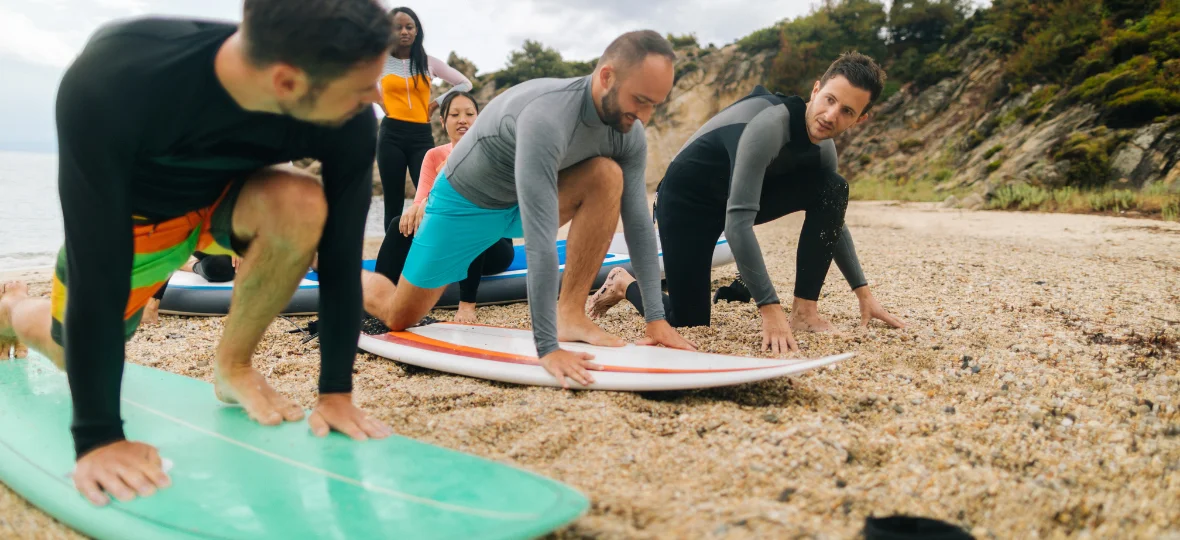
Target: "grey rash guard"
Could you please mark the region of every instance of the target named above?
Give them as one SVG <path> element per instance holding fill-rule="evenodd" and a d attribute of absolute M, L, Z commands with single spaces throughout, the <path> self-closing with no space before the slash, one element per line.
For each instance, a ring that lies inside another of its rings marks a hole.
<path fill-rule="evenodd" d="M 782 192 L 791 190 L 790 184 L 766 185 L 763 179 L 837 174 L 837 154 L 834 142 L 829 139 L 813 145 L 798 121 L 792 129 L 790 110 L 780 97 L 759 88 L 750 96 L 730 106 L 711 119 L 692 136 L 673 159 L 674 163 L 692 165 L 705 178 L 716 176 L 711 171 L 719 166 L 729 167 L 728 175 L 730 179 L 726 204 L 724 232 L 734 254 L 740 274 L 759 306 L 780 302 L 770 278 L 753 226 L 787 214 L 776 206 L 788 198 Z M 846 225 L 834 248 L 834 259 L 853 289 L 866 284 Z M 792 130 L 798 140 L 792 141 Z"/>
<path fill-rule="evenodd" d="M 647 205 L 645 184 L 646 144 L 643 126 L 639 122 L 627 135 L 615 130 L 600 119 L 591 96 L 591 77 L 571 79 L 537 79 L 515 86 L 491 101 L 467 134 L 456 145 L 445 166 L 446 177 L 456 192 L 478 206 L 497 210 L 519 205 L 525 239 L 528 270 L 527 289 L 537 351 L 541 358 L 558 349 L 556 309 L 560 273 L 555 242 L 559 225 L 558 172 L 593 157 L 609 157 L 619 164 L 623 173 L 621 215 L 634 269 L 639 280 L 647 322 L 664 320 L 655 232 Z"/>

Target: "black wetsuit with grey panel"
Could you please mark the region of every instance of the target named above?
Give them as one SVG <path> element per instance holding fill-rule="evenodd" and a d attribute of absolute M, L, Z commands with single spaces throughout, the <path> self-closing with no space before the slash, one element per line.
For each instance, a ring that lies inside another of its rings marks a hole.
<path fill-rule="evenodd" d="M 805 127 L 806 103 L 799 97 L 773 94 L 759 86 L 750 94 L 722 111 L 698 130 L 673 159 L 658 190 L 655 214 L 662 245 L 668 292 L 667 318 L 673 326 L 696 326 L 710 324 L 710 286 L 712 253 L 719 236 L 724 232 L 734 254 L 740 274 L 759 306 L 780 302 L 770 278 L 753 227 L 801 210 L 807 212 L 797 251 L 795 297 L 817 301 L 833 257 L 853 289 L 866 285 L 844 218 L 848 200 L 848 184 L 838 173 L 835 145 L 830 139 L 812 144 Z"/>

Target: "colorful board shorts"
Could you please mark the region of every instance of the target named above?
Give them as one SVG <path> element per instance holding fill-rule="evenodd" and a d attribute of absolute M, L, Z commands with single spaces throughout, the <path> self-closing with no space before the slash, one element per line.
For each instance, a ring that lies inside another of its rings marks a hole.
<path fill-rule="evenodd" d="M 233 209 L 245 181 L 236 181 L 230 184 L 214 204 L 179 217 L 153 223 L 139 216 L 133 216 L 134 256 L 131 279 L 131 290 L 124 312 L 124 336 L 127 341 L 134 335 L 147 302 L 168 280 L 173 273 L 186 263 L 191 255 L 198 250 L 208 254 L 236 254 L 232 233 Z M 51 291 L 52 337 L 57 344 L 63 345 L 63 331 L 68 293 L 66 247 L 59 250 Z"/>
<path fill-rule="evenodd" d="M 445 286 L 464 279 L 472 262 L 484 251 L 502 238 L 524 238 L 519 206 L 500 209 L 487 209 L 474 204 L 453 189 L 443 169 L 439 174 L 426 202 L 423 219 L 415 235 L 401 277 L 419 288 L 431 289 Z"/>

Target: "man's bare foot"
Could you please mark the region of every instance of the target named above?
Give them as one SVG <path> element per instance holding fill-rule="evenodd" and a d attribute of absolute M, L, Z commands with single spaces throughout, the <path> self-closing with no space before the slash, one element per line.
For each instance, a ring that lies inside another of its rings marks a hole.
<path fill-rule="evenodd" d="M 476 313 L 476 303 L 460 302 L 453 322 L 465 324 L 474 324 L 478 322 L 478 319 Z"/>
<path fill-rule="evenodd" d="M 0 359 L 8 359 L 11 353 L 14 358 L 24 358 L 27 354 L 27 349 L 17 340 L 12 321 L 12 307 L 17 303 L 27 298 L 28 287 L 24 282 L 12 281 L 0 284 Z"/>
<path fill-rule="evenodd" d="M 618 347 L 625 345 L 625 341 L 604 331 L 583 313 L 579 312 L 566 315 L 558 314 L 558 340 L 565 342 L 584 342 L 592 345 Z"/>
<path fill-rule="evenodd" d="M 151 326 L 155 326 L 159 324 L 159 309 L 160 301 L 154 298 L 149 298 L 145 307 L 141 319 L 141 325 Z"/>
<path fill-rule="evenodd" d="M 277 425 L 284 421 L 297 421 L 303 419 L 304 411 L 300 406 L 273 389 L 259 372 L 251 367 L 226 370 L 214 369 L 215 393 L 218 399 L 228 404 L 240 404 L 246 411 L 249 417 L 264 425 Z"/>
<path fill-rule="evenodd" d="M 627 287 L 636 280 L 624 269 L 620 267 L 611 270 L 601 288 L 587 300 L 586 307 L 587 313 L 591 319 L 596 319 L 604 315 L 614 306 L 625 298 Z"/>
<path fill-rule="evenodd" d="M 801 314 L 794 312 L 790 315 L 789 324 L 794 332 L 838 333 L 838 331 L 830 322 L 816 314 Z"/>

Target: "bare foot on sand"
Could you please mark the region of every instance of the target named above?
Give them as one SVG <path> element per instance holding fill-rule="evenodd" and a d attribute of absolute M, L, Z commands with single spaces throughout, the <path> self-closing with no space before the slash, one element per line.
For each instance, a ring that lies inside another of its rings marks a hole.
<path fill-rule="evenodd" d="M 303 419 L 304 411 L 300 406 L 273 389 L 259 372 L 251 367 L 223 370 L 215 369 L 215 393 L 218 399 L 228 404 L 240 404 L 246 411 L 250 418 L 264 425 L 277 425 L 284 421 L 297 421 Z"/>
<path fill-rule="evenodd" d="M 453 322 L 465 324 L 475 324 L 478 322 L 478 318 L 476 314 L 476 304 L 467 302 L 460 302 Z"/>
<path fill-rule="evenodd" d="M 816 314 L 800 314 L 797 312 L 793 312 L 788 320 L 793 332 L 840 333 L 830 322 Z"/>
<path fill-rule="evenodd" d="M 625 345 L 625 341 L 618 337 L 607 333 L 587 317 L 584 311 L 564 314 L 558 313 L 558 340 L 566 342 L 584 342 L 592 345 L 618 347 Z"/>
<path fill-rule="evenodd" d="M 636 280 L 624 268 L 616 268 L 611 270 L 601 288 L 587 300 L 586 309 L 590 319 L 597 319 L 604 315 L 615 305 L 624 300 L 628 286 Z"/>
<path fill-rule="evenodd" d="M 25 283 L 17 281 L 12 281 L 0 284 L 0 359 L 8 359 L 11 353 L 13 358 L 22 358 L 27 356 L 27 349 L 17 340 L 12 321 L 12 306 L 27 298 L 28 289 Z"/>
<path fill-rule="evenodd" d="M 148 326 L 155 326 L 159 325 L 159 307 L 160 301 L 154 298 L 150 298 L 145 307 L 141 319 L 141 325 Z"/>

